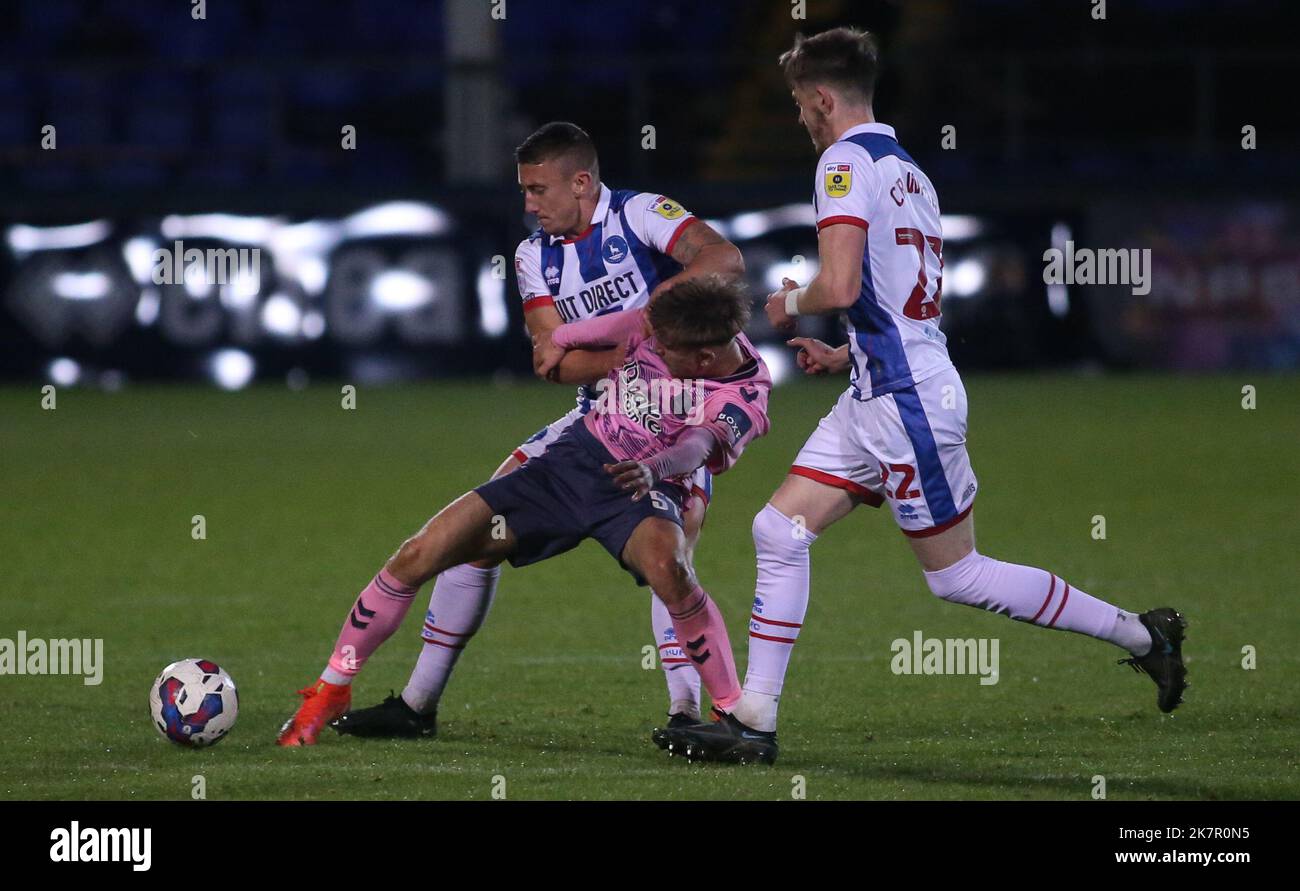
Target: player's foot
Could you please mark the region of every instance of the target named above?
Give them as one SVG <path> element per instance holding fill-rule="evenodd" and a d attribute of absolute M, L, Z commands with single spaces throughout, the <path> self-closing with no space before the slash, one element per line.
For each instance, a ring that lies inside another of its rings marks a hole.
<path fill-rule="evenodd" d="M 436 735 L 436 710 L 426 715 L 419 715 L 399 696 L 391 692 L 389 696 L 379 705 L 348 712 L 332 722 L 331 725 L 339 734 L 370 738 L 407 738 L 432 737 Z"/>
<path fill-rule="evenodd" d="M 1181 654 L 1181 646 L 1188 621 L 1173 608 L 1156 608 L 1140 615 L 1139 619 L 1152 635 L 1152 646 L 1146 655 L 1119 660 L 1119 664 L 1130 664 L 1135 671 L 1147 673 L 1158 687 L 1157 704 L 1162 712 L 1172 712 L 1182 701 L 1182 694 L 1189 685 L 1186 680 L 1186 671 Z"/>
<path fill-rule="evenodd" d="M 775 732 L 757 731 L 741 722 L 729 713 L 722 712 L 715 708 L 716 721 L 697 723 L 666 730 L 667 749 L 671 755 L 683 754 L 689 761 L 708 761 L 745 764 L 752 763 L 773 764 L 777 758 L 778 746 Z"/>
<path fill-rule="evenodd" d="M 294 715 L 282 726 L 276 742 L 281 746 L 306 746 L 316 744 L 319 734 L 325 725 L 347 712 L 350 705 L 351 686 L 347 685 L 336 685 L 319 680 L 312 685 L 297 692 L 304 698 Z"/>
<path fill-rule="evenodd" d="M 683 713 L 674 713 L 669 715 L 669 720 L 664 728 L 657 727 L 652 730 L 651 739 L 660 750 L 666 750 L 669 743 L 668 731 L 675 729 L 700 723 L 697 719 Z"/>

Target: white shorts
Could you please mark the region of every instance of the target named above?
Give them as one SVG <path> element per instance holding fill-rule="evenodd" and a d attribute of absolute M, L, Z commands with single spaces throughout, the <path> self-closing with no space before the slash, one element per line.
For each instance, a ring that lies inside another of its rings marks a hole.
<path fill-rule="evenodd" d="M 521 464 L 526 462 L 529 458 L 539 456 L 571 426 L 582 419 L 589 409 L 584 410 L 584 406 L 579 405 L 555 421 L 544 427 L 519 446 L 512 454 Z M 696 470 L 691 480 L 691 495 L 701 497 L 707 506 L 712 497 L 712 474 L 702 466 Z"/>
<path fill-rule="evenodd" d="M 937 534 L 961 521 L 971 510 L 978 486 L 966 451 L 967 397 L 958 372 L 950 368 L 910 387 L 871 398 L 858 398 L 853 387 L 843 393 L 830 413 L 822 419 L 797 456 L 789 473 L 852 492 L 874 507 L 888 500 L 899 528 L 908 536 L 921 537 Z"/>

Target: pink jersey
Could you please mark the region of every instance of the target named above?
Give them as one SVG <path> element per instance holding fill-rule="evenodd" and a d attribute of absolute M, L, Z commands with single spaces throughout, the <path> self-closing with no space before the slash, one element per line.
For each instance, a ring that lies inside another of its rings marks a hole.
<path fill-rule="evenodd" d="M 749 442 L 768 433 L 767 403 L 772 379 L 756 347 L 742 334 L 736 338 L 746 359 L 738 371 L 724 379 L 675 379 L 662 359 L 653 350 L 655 342 L 628 318 L 627 361 L 594 387 L 597 398 L 594 408 L 583 421 L 617 460 L 644 460 L 673 445 L 683 431 L 698 427 L 711 432 L 718 443 L 705 466 L 712 474 L 722 473 L 733 465 Z M 625 314 L 640 317 L 644 309 Z M 671 481 L 684 482 L 684 477 L 673 477 Z"/>

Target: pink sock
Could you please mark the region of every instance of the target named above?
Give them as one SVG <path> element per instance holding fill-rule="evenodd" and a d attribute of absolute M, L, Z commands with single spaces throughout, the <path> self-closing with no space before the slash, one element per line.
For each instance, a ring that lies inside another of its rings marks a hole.
<path fill-rule="evenodd" d="M 697 719 L 700 715 L 700 698 L 701 678 L 680 646 L 667 608 L 657 595 L 651 595 L 651 613 L 652 627 L 666 681 L 670 701 L 669 714 L 684 714 Z"/>
<path fill-rule="evenodd" d="M 944 599 L 996 612 L 1044 627 L 1076 632 L 1113 643 L 1137 655 L 1144 655 L 1152 645 L 1150 635 L 1134 613 L 1127 612 L 1071 586 L 1062 579 L 1041 569 L 995 560 L 973 551 L 951 566 L 936 572 L 924 572 L 927 582 L 934 593 Z"/>
<path fill-rule="evenodd" d="M 384 643 L 400 625 L 419 588 L 406 585 L 382 568 L 359 596 L 338 637 L 326 671 L 321 677 L 329 683 L 348 684 L 378 647 Z"/>
<path fill-rule="evenodd" d="M 739 699 L 741 692 L 732 652 L 722 616 L 709 595 L 699 585 L 670 615 L 677 638 L 683 645 L 683 651 L 695 666 L 716 707 L 728 712 Z"/>

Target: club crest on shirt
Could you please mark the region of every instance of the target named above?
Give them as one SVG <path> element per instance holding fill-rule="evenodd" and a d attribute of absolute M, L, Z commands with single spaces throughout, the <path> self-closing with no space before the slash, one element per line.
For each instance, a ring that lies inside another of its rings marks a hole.
<path fill-rule="evenodd" d="M 825 165 L 824 178 L 824 185 L 827 196 L 834 198 L 842 198 L 850 192 L 852 184 L 852 168 L 850 164 L 844 163 L 830 163 Z"/>
<path fill-rule="evenodd" d="M 684 208 L 676 202 L 662 195 L 659 195 L 649 209 L 668 220 L 674 220 L 683 216 L 685 212 Z"/>
<path fill-rule="evenodd" d="M 619 263 L 625 258 L 628 252 L 628 246 L 626 241 L 620 235 L 614 235 L 605 240 L 602 246 L 602 254 L 605 260 L 610 263 Z"/>

